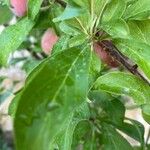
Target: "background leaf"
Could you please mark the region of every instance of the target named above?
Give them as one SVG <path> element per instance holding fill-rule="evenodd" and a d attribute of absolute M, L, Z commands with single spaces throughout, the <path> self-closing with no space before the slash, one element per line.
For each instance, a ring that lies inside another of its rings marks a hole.
<path fill-rule="evenodd" d="M 118 133 L 112 126 L 107 124 L 103 124 L 102 131 L 103 129 L 102 140 L 103 145 L 102 146 L 102 150 L 111 150 L 109 149 L 118 150 L 128 150 L 126 149 L 130 150 L 134 150 L 133 149 L 129 143 L 127 142 L 125 138 L 123 138 L 123 136 Z"/>
<path fill-rule="evenodd" d="M 131 137 L 137 141 L 140 142 L 142 147 L 144 146 L 144 136 L 145 130 L 143 125 L 139 122 L 135 120 L 130 119 L 126 119 L 126 121 L 121 125 L 116 126 L 119 130 Z M 129 122 L 130 120 L 130 124 Z"/>
<path fill-rule="evenodd" d="M 100 120 L 101 123 L 103 121 L 118 125 L 119 123 L 119 125 L 123 123 L 125 114 L 125 107 L 122 102 L 118 99 L 114 97 L 113 97 L 109 94 L 106 93 L 106 92 L 99 90 L 98 91 L 94 90 L 96 91 L 91 91 L 89 94 L 89 99 L 95 103 L 95 107 L 99 110 L 101 110 L 101 113 L 97 115 Z"/>
<path fill-rule="evenodd" d="M 7 27 L 0 35 L 0 64 L 6 64 L 6 63 L 8 60 L 9 54 L 17 49 L 20 45 L 25 39 L 28 34 L 34 25 L 34 21 L 33 23 L 32 21 L 27 19 L 28 18 L 25 18 L 23 19 L 14 25 Z"/>
<path fill-rule="evenodd" d="M 0 4 L 0 17 L 1 15 L 0 20 L 0 24 L 4 24 L 9 22 L 13 16 L 12 13 L 8 7 L 8 6 Z"/>
<path fill-rule="evenodd" d="M 141 146 L 144 146 L 144 126 L 139 122 L 138 121 L 126 118 L 125 117 L 125 107 L 123 103 L 121 101 L 120 96 L 116 98 L 107 93 L 103 91 L 99 90 L 100 91 L 91 91 L 89 95 L 89 99 L 94 103 L 94 113 L 97 109 L 97 113 L 94 115 L 98 120 L 99 118 L 99 125 L 103 124 L 103 121 L 105 124 L 112 125 L 115 131 L 115 129 L 121 130 L 120 131 L 141 143 Z M 103 130 L 102 131 L 103 133 Z"/>
<path fill-rule="evenodd" d="M 28 15 L 29 19 L 34 20 L 37 15 L 39 11 L 39 9 L 43 1 L 44 0 L 28 0 Z"/>

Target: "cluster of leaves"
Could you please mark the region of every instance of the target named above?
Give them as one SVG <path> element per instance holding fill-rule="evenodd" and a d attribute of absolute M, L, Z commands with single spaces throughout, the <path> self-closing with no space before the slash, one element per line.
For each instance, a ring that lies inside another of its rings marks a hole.
<path fill-rule="evenodd" d="M 26 48 L 26 37 L 34 32 L 41 31 L 41 28 L 53 27 L 60 36 L 59 42 L 55 45 L 52 55 L 45 59 L 38 65 L 33 70 L 27 78 L 24 88 L 17 93 L 10 107 L 10 113 L 14 119 L 14 124 L 16 147 L 19 150 L 54 150 L 58 149 L 63 150 L 80 149 L 93 150 L 102 149 L 107 150 L 111 149 L 115 150 L 119 149 L 124 150 L 136 149 L 118 132 L 118 130 L 124 133 L 141 144 L 137 149 L 146 149 L 147 145 L 144 140 L 144 128 L 142 124 L 134 120 L 125 117 L 125 112 L 126 108 L 122 102 L 122 95 L 128 96 L 132 97 L 135 103 L 142 109 L 143 115 L 146 121 L 150 122 L 150 111 L 149 107 L 150 99 L 150 86 L 143 80 L 129 73 L 119 71 L 111 72 L 105 71 L 105 75 L 100 61 L 94 53 L 93 48 L 93 43 L 98 41 L 107 40 L 111 40 L 121 52 L 131 60 L 138 65 L 148 79 L 150 79 L 150 24 L 149 16 L 150 16 L 150 0 L 90 0 L 65 0 L 66 8 L 59 0 L 53 1 L 49 1 L 45 11 L 41 10 L 42 0 L 28 0 L 28 14 L 14 25 L 8 27 L 0 34 L 0 64 L 6 65 L 9 54 L 15 51 L 23 42 Z M 105 36 L 97 36 L 96 32 L 105 32 Z"/>

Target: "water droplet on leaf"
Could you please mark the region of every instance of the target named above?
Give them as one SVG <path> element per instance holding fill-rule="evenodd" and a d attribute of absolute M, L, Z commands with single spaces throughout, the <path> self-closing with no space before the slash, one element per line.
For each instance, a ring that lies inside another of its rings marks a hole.
<path fill-rule="evenodd" d="M 74 82 L 72 78 L 70 77 L 68 77 L 66 81 L 66 85 L 71 86 L 75 83 Z"/>
<path fill-rule="evenodd" d="M 31 117 L 24 114 L 20 114 L 19 117 L 19 119 L 23 122 L 25 123 L 23 124 L 27 124 L 25 125 L 30 126 L 32 123 L 33 119 Z"/>
<path fill-rule="evenodd" d="M 123 94 L 129 94 L 130 90 L 129 88 L 124 88 L 123 90 Z"/>
<path fill-rule="evenodd" d="M 58 103 L 54 102 L 51 102 L 47 104 L 47 108 L 49 112 L 50 111 L 57 109 L 60 105 Z"/>

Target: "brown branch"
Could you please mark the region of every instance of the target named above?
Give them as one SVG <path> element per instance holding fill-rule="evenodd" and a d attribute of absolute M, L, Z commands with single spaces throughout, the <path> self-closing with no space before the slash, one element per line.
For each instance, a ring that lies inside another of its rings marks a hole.
<path fill-rule="evenodd" d="M 32 56 L 33 57 L 37 60 L 42 60 L 43 58 L 44 57 L 45 58 L 42 54 L 43 57 L 39 56 L 36 52 L 33 51 L 29 48 L 26 49 Z"/>
<path fill-rule="evenodd" d="M 42 58 L 47 58 L 48 56 L 43 52 L 39 53 L 44 57 Z"/>
<path fill-rule="evenodd" d="M 136 64 L 133 65 L 130 61 L 129 63 L 129 59 L 120 52 L 114 44 L 110 41 L 103 41 L 99 43 L 102 44 L 105 48 L 106 46 L 107 50 L 112 57 L 119 62 L 130 72 L 135 75 L 139 77 L 146 82 L 146 83 L 150 85 L 150 83 L 146 78 L 138 69 L 138 65 Z"/>

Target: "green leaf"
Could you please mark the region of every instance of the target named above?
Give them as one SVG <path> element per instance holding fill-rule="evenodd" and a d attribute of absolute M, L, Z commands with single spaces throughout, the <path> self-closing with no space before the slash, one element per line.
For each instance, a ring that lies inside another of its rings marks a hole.
<path fill-rule="evenodd" d="M 127 5 L 127 7 L 132 5 L 137 1 L 139 0 L 125 0 L 125 1 Z"/>
<path fill-rule="evenodd" d="M 91 15 L 94 15 L 92 14 L 93 12 L 95 16 L 96 15 L 98 20 L 99 19 L 101 18 L 104 11 L 106 7 L 111 1 L 112 0 L 91 0 L 90 8 L 91 10 Z"/>
<path fill-rule="evenodd" d="M 125 40 L 121 39 L 123 40 L 117 40 L 116 45 L 120 51 L 134 62 L 139 66 L 148 78 L 150 78 L 150 68 L 149 70 L 150 66 L 150 45 L 148 45 L 144 43 L 139 42 L 135 40 Z"/>
<path fill-rule="evenodd" d="M 146 105 L 142 105 L 142 115 L 145 121 L 149 124 L 150 124 L 150 104 L 144 104 Z"/>
<path fill-rule="evenodd" d="M 6 64 L 8 58 L 10 53 L 16 50 L 25 39 L 29 32 L 30 32 L 34 25 L 34 22 L 30 20 L 27 19 L 29 18 L 24 18 L 14 25 L 7 27 L 0 35 L 0 64 Z"/>
<path fill-rule="evenodd" d="M 111 0 L 90 0 L 92 1 L 84 0 L 80 1 L 82 0 L 73 0 L 74 2 L 75 3 L 81 7 L 81 8 L 85 8 L 88 9 L 89 13 L 90 11 L 91 17 L 92 15 L 96 15 L 98 18 L 100 14 L 102 14 L 103 11 L 106 6 L 110 1 Z"/>
<path fill-rule="evenodd" d="M 9 106 L 8 114 L 13 118 L 15 118 L 16 111 L 18 106 L 19 100 L 20 100 L 21 92 L 19 92 L 19 94 L 18 92 L 12 100 Z"/>
<path fill-rule="evenodd" d="M 14 123 L 15 127 L 16 145 L 17 149 L 21 149 L 24 150 L 28 149 L 33 150 L 48 150 L 50 142 L 52 138 L 56 133 L 59 128 L 61 128 L 62 123 L 67 116 L 78 106 L 86 100 L 86 98 L 88 87 L 88 78 L 90 55 L 90 50 L 86 47 L 82 50 L 74 48 L 62 51 L 53 55 L 49 58 L 45 60 L 35 72 L 33 71 L 28 78 L 25 86 L 21 94 L 16 114 Z"/>
<path fill-rule="evenodd" d="M 127 8 L 124 14 L 124 18 L 126 19 L 133 20 L 145 20 L 149 18 L 150 14 L 150 1 L 148 0 L 139 0 L 137 1 L 131 5 Z"/>
<path fill-rule="evenodd" d="M 130 123 L 126 122 L 125 121 L 122 125 L 116 126 L 118 129 L 132 138 L 141 143 L 141 146 L 144 146 L 144 136 L 145 130 L 143 125 L 139 122 L 135 120 L 129 119 L 126 120 L 131 122 Z"/>
<path fill-rule="evenodd" d="M 50 27 L 54 27 L 54 23 L 52 22 L 53 14 L 52 16 L 52 11 L 51 10 L 47 10 L 45 11 L 41 11 L 36 21 L 36 23 L 34 27 L 34 28 L 39 29 L 46 29 Z"/>
<path fill-rule="evenodd" d="M 87 150 L 97 150 L 100 146 L 99 137 L 100 137 L 96 130 L 95 125 L 90 122 L 90 118 L 87 122 L 87 120 L 80 122 L 76 128 L 76 129 L 74 133 L 73 143 L 72 146 L 72 150 L 76 150 L 80 149 Z"/>
<path fill-rule="evenodd" d="M 70 39 L 69 42 L 69 47 L 73 47 L 78 46 L 82 44 L 87 40 L 87 36 L 85 34 L 81 34 L 76 36 L 75 36 Z"/>
<path fill-rule="evenodd" d="M 128 25 L 130 30 L 130 34 L 131 38 L 137 41 L 142 42 L 146 44 L 150 45 L 150 27 L 149 29 L 150 24 L 150 20 L 145 20 L 147 21 L 128 21 Z"/>
<path fill-rule="evenodd" d="M 64 21 L 59 24 L 59 29 L 60 27 L 61 31 L 68 35 L 70 35 L 74 36 L 80 34 L 80 30 L 70 25 Z"/>
<path fill-rule="evenodd" d="M 68 43 L 70 39 L 70 36 L 66 35 L 62 35 L 61 38 L 60 36 L 58 41 L 54 46 L 54 47 L 52 51 L 52 54 L 54 54 L 69 48 L 69 44 Z"/>
<path fill-rule="evenodd" d="M 92 84 L 94 83 L 99 76 L 101 69 L 101 61 L 99 57 L 98 57 L 94 51 L 92 51 L 92 54 L 90 66 L 89 79 L 90 84 L 91 82 L 91 88 L 93 85 Z"/>
<path fill-rule="evenodd" d="M 33 27 L 35 23 L 35 22 L 31 20 L 26 17 L 22 19 L 14 25 L 7 27 L 0 35 L 0 64 L 2 64 L 6 65 L 9 54 L 17 49 L 25 39 L 26 37 L 29 33 Z M 33 4 L 29 7 L 33 9 L 33 16 L 31 17 L 35 17 L 35 14 L 36 16 L 40 8 L 40 5 L 36 5 L 38 3 L 34 4 Z"/>
<path fill-rule="evenodd" d="M 38 65 L 41 61 L 31 58 L 28 59 L 27 58 L 22 67 L 22 69 L 26 72 L 27 76 L 37 65 L 38 67 Z"/>
<path fill-rule="evenodd" d="M 70 114 L 68 114 L 69 116 L 65 119 L 63 124 L 62 124 L 61 128 L 53 139 L 52 142 L 51 144 L 50 142 L 50 150 L 53 150 L 57 148 L 63 150 L 71 150 L 71 148 L 73 141 L 73 136 L 75 132 L 75 130 L 80 123 L 89 119 L 90 115 L 89 110 L 87 104 L 88 103 L 83 103 L 85 104 L 80 104 L 82 105 L 76 108 L 78 109 L 74 109 Z"/>
<path fill-rule="evenodd" d="M 110 2 L 107 6 L 103 14 L 102 18 L 102 22 L 109 22 L 109 21 L 121 19 L 122 16 L 124 12 L 126 7 L 126 3 L 124 1 L 120 0 L 114 0 Z"/>
<path fill-rule="evenodd" d="M 13 15 L 12 14 L 9 8 L 7 7 L 9 6 L 3 5 L 0 4 L 0 17 L 1 15 L 0 20 L 0 24 L 4 24 L 9 22 L 11 19 Z"/>
<path fill-rule="evenodd" d="M 60 27 L 61 31 L 65 33 L 65 34 L 72 35 L 72 36 L 80 34 L 80 31 L 76 28 L 69 25 L 64 21 L 59 24 L 59 29 Z"/>
<path fill-rule="evenodd" d="M 147 149 L 150 149 L 150 144 L 148 144 L 147 147 Z"/>
<path fill-rule="evenodd" d="M 133 75 L 128 73 L 115 72 L 111 72 L 98 78 L 98 79 L 95 84 L 95 88 L 103 90 L 107 92 L 119 95 L 127 95 L 133 98 L 135 102 L 136 103 L 140 105 L 142 104 L 149 103 L 150 101 L 150 89 L 149 85 L 145 83 L 145 82 Z"/>
<path fill-rule="evenodd" d="M 9 108 L 8 112 L 11 117 L 15 118 L 16 113 L 18 106 L 21 96 L 22 92 L 23 89 L 20 89 L 22 90 L 16 93 L 14 98 L 12 100 L 9 106 Z M 26 83 L 26 87 L 27 85 L 28 84 L 29 84 L 39 72 L 40 69 L 44 67 L 44 65 L 45 65 L 42 61 L 39 65 L 34 68 L 34 71 L 31 71 L 29 75 L 27 76 Z"/>
<path fill-rule="evenodd" d="M 102 24 L 101 27 L 104 31 L 106 31 L 110 36 L 111 34 L 112 38 L 118 38 L 125 39 L 129 38 L 130 33 L 129 30 L 127 23 L 122 19 L 118 19 L 120 20 L 116 20 L 110 21 L 108 24 L 107 22 Z"/>
<path fill-rule="evenodd" d="M 78 5 L 78 6 L 83 7 L 87 9 L 87 8 L 90 9 L 90 3 L 92 3 L 87 1 L 89 0 L 81 0 L 83 1 L 79 0 L 74 0 L 72 1 Z"/>
<path fill-rule="evenodd" d="M 101 25 L 101 21 L 105 8 L 106 10 L 106 6 L 110 3 L 111 0 L 92 0 L 91 3 L 90 9 L 91 19 L 91 24 L 92 22 L 91 26 L 94 27 L 98 28 L 97 27 L 100 23 Z M 96 18 L 96 22 L 95 20 Z"/>
<path fill-rule="evenodd" d="M 9 0 L 0 0 L 0 4 L 3 5 L 8 5 L 9 7 L 9 2 L 10 4 Z"/>
<path fill-rule="evenodd" d="M 73 29 L 77 28 L 83 32 L 87 35 L 92 32 L 93 27 L 99 26 L 98 25 L 100 21 L 104 10 L 107 5 L 110 1 L 111 0 L 95 0 L 89 1 L 85 0 L 85 3 L 80 1 L 74 1 L 72 2 L 68 1 L 68 7 L 72 6 L 74 9 L 78 9 L 78 11 L 74 11 L 77 13 L 72 14 L 71 12 L 75 12 L 69 9 L 66 8 L 63 14 L 53 20 L 56 21 L 63 21 L 67 19 L 67 22 L 65 22 L 65 27 L 71 30 L 72 27 Z M 71 5 L 74 4 L 74 6 Z M 71 25 L 71 28 L 68 27 L 70 27 Z M 68 26 L 67 25 L 68 23 Z M 68 33 L 69 35 L 69 32 Z"/>
<path fill-rule="evenodd" d="M 91 150 L 96 150 L 97 146 L 96 148 L 96 144 L 97 144 L 95 135 L 94 126 L 92 126 L 92 124 L 88 121 L 90 120 L 86 120 L 86 119 L 80 122 L 79 123 L 76 127 L 75 132 L 74 130 L 73 140 L 72 149 L 70 150 L 79 149 L 79 147 L 82 147 L 82 149 L 90 150 L 93 149 Z"/>
<path fill-rule="evenodd" d="M 72 33 L 75 35 L 81 34 L 81 32 L 87 35 L 88 37 L 88 31 L 90 26 L 90 22 L 91 23 L 89 18 L 90 18 L 89 14 L 81 14 L 83 15 L 70 19 L 65 21 L 65 22 L 67 26 L 65 27 L 69 26 L 67 27 L 70 27 L 70 30 L 69 28 L 66 29 L 69 29 L 68 31 L 66 30 L 66 33 L 69 34 L 70 34 L 70 31 L 72 28 Z"/>
<path fill-rule="evenodd" d="M 102 150 L 133 150 L 133 149 L 129 143 L 128 143 L 126 139 L 115 130 L 115 128 L 110 125 L 106 124 L 103 124 L 102 129 L 103 133 L 102 134 L 102 145 L 103 143 L 102 148 Z"/>
<path fill-rule="evenodd" d="M 62 21 L 76 17 L 81 15 L 85 13 L 87 11 L 85 9 L 81 9 L 81 8 L 76 6 L 75 8 L 75 6 L 67 5 L 67 6 L 62 14 L 56 18 L 53 19 L 54 22 L 57 22 Z"/>
<path fill-rule="evenodd" d="M 119 125 L 123 123 L 125 114 L 125 108 L 122 102 L 120 101 L 116 98 L 112 97 L 108 94 L 105 92 L 98 90 L 100 91 L 91 91 L 89 94 L 89 99 L 93 101 L 94 101 L 95 104 L 99 111 L 101 108 L 101 114 L 97 114 L 97 116 L 99 116 L 100 121 L 104 121 L 114 124 Z"/>
<path fill-rule="evenodd" d="M 93 101 L 95 103 L 94 107 L 100 112 L 101 109 L 101 113 L 96 115 L 97 116 L 99 116 L 100 122 L 103 122 L 108 123 L 112 125 L 117 129 L 118 129 L 129 136 L 140 142 L 142 146 L 144 143 L 144 126 L 140 123 L 134 120 L 129 119 L 125 119 L 127 121 L 129 121 L 124 123 L 125 113 L 125 107 L 121 101 L 116 98 L 112 97 L 111 95 L 106 93 L 107 92 L 99 91 L 91 91 L 89 95 L 89 99 Z M 130 121 L 130 123 L 128 123 L 128 122 Z"/>
<path fill-rule="evenodd" d="M 37 15 L 39 11 L 39 9 L 43 1 L 44 0 L 28 0 L 28 15 L 29 19 L 34 20 Z"/>

